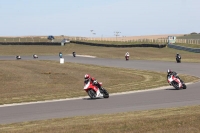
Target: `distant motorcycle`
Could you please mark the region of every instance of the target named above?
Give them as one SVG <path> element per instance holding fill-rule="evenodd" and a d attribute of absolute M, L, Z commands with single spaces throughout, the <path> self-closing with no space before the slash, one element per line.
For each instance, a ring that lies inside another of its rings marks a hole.
<path fill-rule="evenodd" d="M 21 58 L 18 54 L 16 57 L 17 60 L 21 59 Z"/>
<path fill-rule="evenodd" d="M 37 58 L 39 57 L 35 54 L 33 54 L 33 57 L 34 59 Z"/>
<path fill-rule="evenodd" d="M 63 53 L 59 52 L 59 57 L 62 58 L 62 54 Z"/>
<path fill-rule="evenodd" d="M 72 53 L 73 57 L 76 57 L 76 53 L 74 52 Z"/>
<path fill-rule="evenodd" d="M 90 80 L 88 83 L 84 85 L 84 90 L 87 92 L 91 99 L 97 98 L 101 98 L 101 97 L 105 98 L 109 98 L 109 94 L 106 89 L 105 90 L 102 86 L 102 85 L 101 81 L 100 83 L 96 81 L 93 82 L 95 83 L 91 83 Z M 99 86 L 100 87 L 102 88 L 100 90 Z M 98 85 L 99 87 L 97 87 Z"/>
<path fill-rule="evenodd" d="M 186 89 L 187 87 L 183 81 L 177 76 L 171 75 L 169 75 L 168 78 L 168 83 L 174 87 L 174 88 L 178 90 L 181 89 Z M 181 83 L 181 86 L 179 86 L 179 83 Z"/>
<path fill-rule="evenodd" d="M 176 61 L 177 63 L 181 63 L 181 56 L 179 55 L 177 56 L 176 57 Z"/>

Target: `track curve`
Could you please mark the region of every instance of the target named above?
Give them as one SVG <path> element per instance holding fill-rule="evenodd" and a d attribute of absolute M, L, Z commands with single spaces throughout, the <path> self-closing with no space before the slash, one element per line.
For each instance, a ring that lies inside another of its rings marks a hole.
<path fill-rule="evenodd" d="M 179 91 L 174 91 L 173 88 L 166 89 L 153 91 L 144 92 L 136 93 L 121 95 L 116 95 L 112 96 L 108 99 L 104 99 L 92 100 L 85 98 L 73 100 L 61 101 L 55 101 L 44 103 L 38 103 L 23 105 L 14 106 L 0 107 L 0 124 L 4 124 L 18 122 L 37 120 L 66 117 L 77 116 L 89 115 L 94 114 L 115 113 L 129 111 L 134 111 L 154 109 L 163 108 L 183 106 L 190 105 L 200 105 L 200 96 L 199 98 L 200 88 L 199 90 L 200 83 L 196 83 L 194 84 L 188 85 L 188 89 Z M 169 68 L 179 73 L 192 75 L 200 77 L 200 73 L 199 69 L 200 63 L 184 63 L 184 59 L 182 63 L 178 64 L 174 62 L 144 61 L 146 60 L 132 60 L 128 61 L 117 59 L 90 58 L 78 57 L 75 58 L 71 56 L 64 56 L 66 62 L 71 62 L 78 63 L 99 65 L 103 66 L 118 67 L 136 69 L 157 71 L 164 72 Z M 59 62 L 58 56 L 39 56 L 39 60 L 54 60 Z M 12 60 L 16 58 L 13 56 L 1 56 L 0 60 Z M 23 56 L 21 60 L 33 60 L 31 56 Z"/>

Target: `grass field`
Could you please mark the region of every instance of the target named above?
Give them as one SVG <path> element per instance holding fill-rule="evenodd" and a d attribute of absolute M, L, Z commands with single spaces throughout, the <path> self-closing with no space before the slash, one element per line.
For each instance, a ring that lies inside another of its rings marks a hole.
<path fill-rule="evenodd" d="M 50 41 L 46 38 L 48 37 L 0 37 L 0 42 L 35 42 L 33 41 L 40 42 L 46 42 Z"/>
<path fill-rule="evenodd" d="M 44 100 L 68 98 L 82 96 L 87 96 L 87 93 L 83 89 L 83 78 L 86 73 L 88 73 L 95 77 L 99 81 L 103 82 L 104 87 L 111 93 L 128 91 L 139 90 L 158 87 L 168 85 L 166 81 L 166 72 L 160 73 L 156 72 L 135 70 L 96 66 L 92 65 L 87 65 L 71 63 L 59 64 L 59 62 L 51 61 L 24 61 L 0 61 L 0 104 L 16 103 L 21 102 L 40 101 Z M 190 76 L 179 75 L 186 82 L 196 81 L 200 78 Z M 152 81 L 156 81 L 153 85 Z M 126 87 L 123 85 L 126 84 Z"/>
<path fill-rule="evenodd" d="M 116 114 L 96 115 L 80 117 L 65 118 L 39 121 L 28 122 L 11 124 L 5 125 L 0 125 L 0 132 L 3 133 L 42 133 L 46 132 L 51 133 L 67 133 L 65 132 L 74 133 L 200 133 L 200 106 L 192 106 L 190 107 L 173 108 L 167 109 L 163 109 L 147 111 L 141 111 L 121 113 Z"/>
<path fill-rule="evenodd" d="M 185 35 L 181 36 L 177 36 L 177 39 L 200 39 L 200 34 L 186 34 L 188 35 L 183 36 Z"/>
<path fill-rule="evenodd" d="M 78 96 L 86 96 L 87 94 L 83 89 L 83 74 L 88 73 L 97 78 L 98 81 L 102 81 L 104 86 L 110 93 L 143 89 L 154 88 L 159 86 L 168 85 L 166 81 L 166 72 L 160 73 L 148 71 L 143 71 L 127 69 L 114 68 L 70 63 L 60 64 L 54 61 L 17 61 L 0 61 L 0 104 L 41 100 L 50 99 L 66 98 Z M 120 113 L 118 114 L 97 115 L 84 117 L 79 117 L 56 119 L 40 121 L 28 122 L 5 125 L 0 125 L 0 133 L 40 133 L 44 132 L 53 133 L 58 132 L 62 133 L 69 132 L 77 133 L 75 132 L 87 133 L 102 132 L 117 133 L 152 132 L 156 133 L 165 132 L 200 132 L 200 106 L 196 106 L 192 107 L 187 107 L 149 111 Z M 155 60 L 174 61 L 176 52 L 178 52 L 183 56 L 183 61 L 192 62 L 200 62 L 200 55 L 192 53 L 179 51 L 168 48 L 157 49 L 159 48 L 115 48 L 95 47 L 72 44 L 64 46 L 0 46 L 0 51 L 1 55 L 30 55 L 34 54 L 43 55 L 57 55 L 60 50 L 64 54 L 70 54 L 75 51 L 79 54 L 83 54 L 92 55 L 104 58 L 124 58 L 125 52 L 129 51 L 131 55 L 131 59 L 140 59 Z M 186 82 L 196 81 L 200 79 L 192 76 L 179 75 Z M 123 84 L 129 85 L 124 89 Z M 157 81 L 155 86 L 152 81 Z"/>
<path fill-rule="evenodd" d="M 130 53 L 130 60 L 140 59 L 143 60 L 152 60 L 171 61 L 175 61 L 175 57 L 176 53 L 180 53 L 182 57 L 182 62 L 200 62 L 200 54 L 198 53 L 193 53 L 185 51 L 177 50 L 169 48 L 144 48 L 139 47 L 129 48 L 111 48 L 107 47 L 89 46 L 71 43 L 64 46 L 30 46 L 21 45 L 16 46 L 12 45 L 1 45 L 0 48 L 0 55 L 28 55 L 32 56 L 32 54 L 37 54 L 38 56 L 43 55 L 57 55 L 58 57 L 58 53 L 61 52 L 65 55 L 70 54 L 74 51 L 78 54 L 96 56 L 102 58 L 115 58 L 124 59 L 124 56 L 127 51 Z"/>

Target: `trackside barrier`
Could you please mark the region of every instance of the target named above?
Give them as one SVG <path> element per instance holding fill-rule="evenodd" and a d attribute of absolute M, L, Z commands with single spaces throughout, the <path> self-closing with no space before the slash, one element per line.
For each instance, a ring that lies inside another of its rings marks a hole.
<path fill-rule="evenodd" d="M 166 47 L 166 44 L 136 44 L 122 45 L 124 44 L 120 45 L 112 44 L 108 44 L 94 43 L 87 42 L 75 41 L 71 41 L 69 42 L 78 44 L 87 45 L 94 46 L 109 47 L 114 47 L 121 48 L 125 47 L 123 48 L 132 47 L 152 47 L 161 48 Z"/>
<path fill-rule="evenodd" d="M 61 43 L 59 42 L 0 42 L 0 45 L 61 45 Z"/>
<path fill-rule="evenodd" d="M 196 53 L 200 53 L 200 48 L 193 48 L 181 46 L 172 44 L 168 44 L 169 49 L 170 48 L 174 48 L 175 49 L 187 51 Z"/>
<path fill-rule="evenodd" d="M 94 46 L 109 47 L 125 48 L 130 47 L 152 47 L 161 48 L 166 47 L 166 44 L 133 44 L 125 45 L 121 44 L 123 45 L 109 44 L 105 44 L 95 43 L 83 42 L 75 41 L 71 41 L 69 42 L 78 44 L 87 45 Z M 62 44 L 59 42 L 0 42 L 0 45 L 56 45 L 60 46 Z"/>

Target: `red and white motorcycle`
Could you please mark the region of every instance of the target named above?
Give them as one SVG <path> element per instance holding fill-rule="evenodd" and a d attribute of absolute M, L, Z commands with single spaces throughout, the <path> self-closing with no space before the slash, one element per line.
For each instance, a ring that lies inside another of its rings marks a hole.
<path fill-rule="evenodd" d="M 97 82 L 97 80 L 95 80 L 94 83 L 91 83 L 90 81 L 86 84 L 84 86 L 84 90 L 87 92 L 91 99 L 98 98 L 109 98 L 109 94 L 106 89 L 105 90 L 102 86 L 102 83 L 101 82 Z M 102 89 L 99 88 L 100 86 L 101 88 Z"/>
<path fill-rule="evenodd" d="M 178 90 L 181 89 L 186 89 L 187 87 L 183 81 L 177 76 L 179 75 L 173 76 L 175 75 L 169 75 L 168 78 L 168 83 L 174 87 L 174 88 Z"/>
<path fill-rule="evenodd" d="M 126 52 L 125 55 L 126 62 L 127 61 L 129 60 L 129 56 L 130 56 L 129 52 Z"/>

